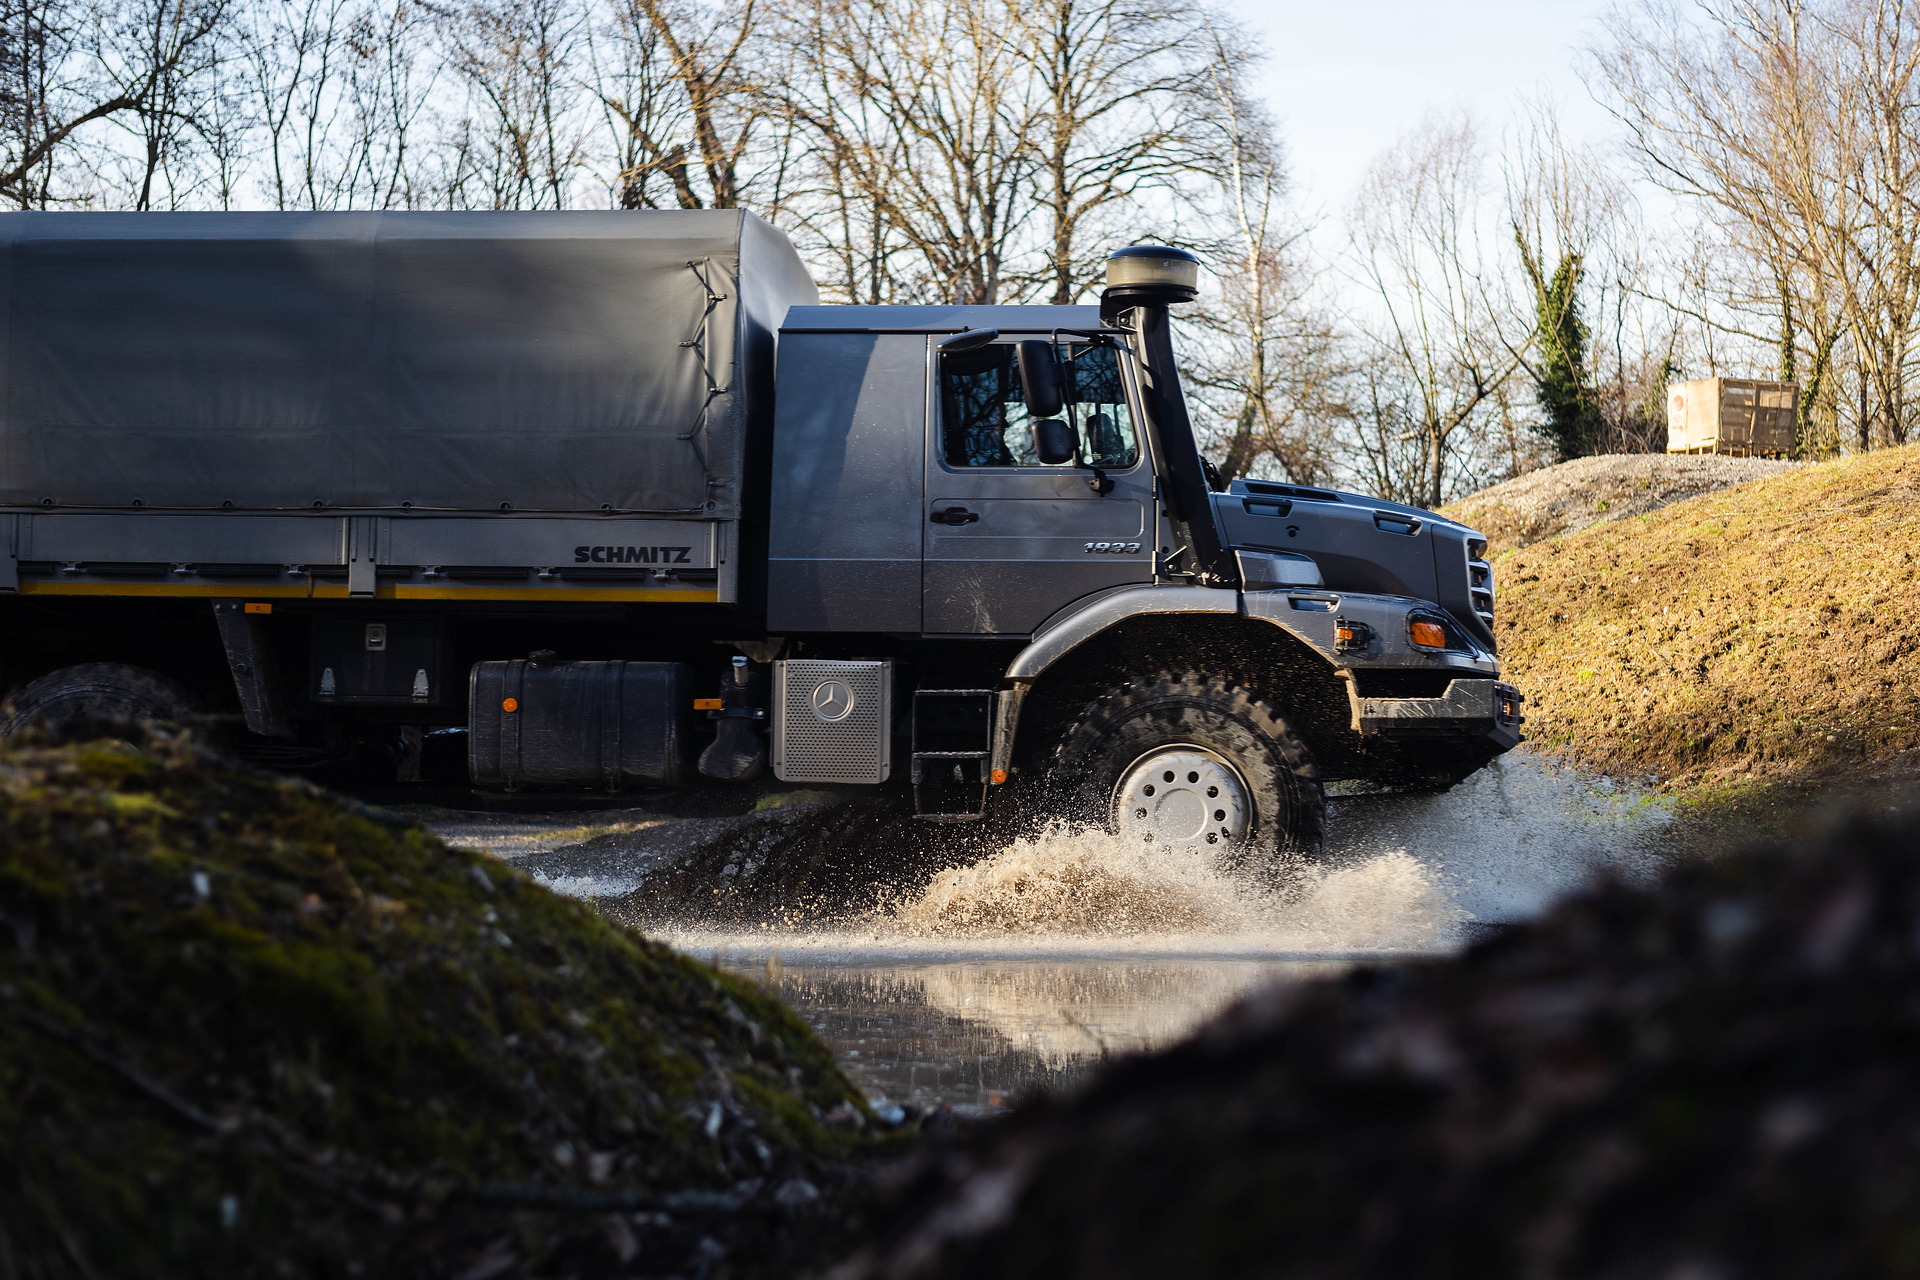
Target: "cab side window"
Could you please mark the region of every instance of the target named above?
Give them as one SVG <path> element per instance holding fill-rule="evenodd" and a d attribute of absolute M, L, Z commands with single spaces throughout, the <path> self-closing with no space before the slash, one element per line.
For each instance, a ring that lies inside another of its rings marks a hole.
<path fill-rule="evenodd" d="M 940 406 L 942 454 L 951 467 L 1041 467 L 1033 442 L 1030 417 L 1022 393 L 1012 344 L 998 343 L 970 352 L 940 357 Z M 1133 421 L 1127 406 L 1114 349 L 1107 347 L 1063 346 L 1069 403 L 1062 415 L 1077 429 L 1081 460 L 1087 465 L 1119 469 L 1132 467 L 1140 456 Z"/>

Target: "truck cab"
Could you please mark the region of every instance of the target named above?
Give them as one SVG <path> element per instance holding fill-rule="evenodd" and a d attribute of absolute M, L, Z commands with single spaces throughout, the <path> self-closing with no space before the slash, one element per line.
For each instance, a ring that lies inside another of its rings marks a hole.
<path fill-rule="evenodd" d="M 1324 780 L 1357 779 L 1392 786 L 1448 786 L 1518 741 L 1520 694 L 1498 680 L 1491 573 L 1481 536 L 1435 514 L 1346 492 L 1254 480 L 1218 486 L 1197 453 L 1173 362 L 1165 310 L 1191 296 L 1192 255 L 1148 245 L 1118 254 L 1102 306 L 794 307 L 780 331 L 766 616 L 770 633 L 797 639 L 831 679 L 835 662 L 911 661 L 915 729 L 971 701 L 975 736 L 919 732 L 907 764 L 923 815 L 979 817 L 997 787 L 1037 795 L 1039 811 L 1069 811 L 1146 838 L 1299 850 L 1319 841 Z M 788 764 L 776 747 L 783 778 L 848 781 L 830 768 Z M 779 725 L 819 732 L 797 687 Z"/>

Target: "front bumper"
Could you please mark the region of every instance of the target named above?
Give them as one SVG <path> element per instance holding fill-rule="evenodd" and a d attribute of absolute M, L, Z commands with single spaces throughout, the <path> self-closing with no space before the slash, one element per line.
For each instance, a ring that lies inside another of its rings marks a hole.
<path fill-rule="evenodd" d="M 1292 587 L 1243 592 L 1242 612 L 1281 627 L 1323 655 L 1343 678 L 1350 702 L 1352 731 L 1363 739 L 1475 741 L 1496 755 L 1520 743 L 1522 694 L 1511 685 L 1499 682 L 1499 660 L 1461 629 L 1462 645 L 1441 652 L 1413 646 L 1408 638 L 1409 615 L 1442 612 L 1432 602 L 1410 597 Z M 1430 672 L 1440 696 L 1392 697 L 1365 695 L 1355 675 L 1371 671 L 1383 673 Z M 1335 634 L 1342 621 L 1364 624 L 1367 641 L 1361 646 L 1341 646 Z M 1409 749 L 1421 750 L 1418 742 L 1408 742 Z"/>
<path fill-rule="evenodd" d="M 1352 682 L 1348 681 L 1353 713 L 1353 728 L 1363 735 L 1377 734 L 1390 738 L 1468 737 L 1482 739 L 1502 752 L 1521 742 L 1520 726 L 1526 721 L 1519 709 L 1526 699 L 1514 686 L 1495 680 L 1473 678 L 1451 680 L 1440 698 L 1384 698 L 1359 696 Z"/>

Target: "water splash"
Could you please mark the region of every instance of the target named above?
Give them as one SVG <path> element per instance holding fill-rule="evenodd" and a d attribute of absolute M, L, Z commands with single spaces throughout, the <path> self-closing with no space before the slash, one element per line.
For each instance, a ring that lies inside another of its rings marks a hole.
<path fill-rule="evenodd" d="M 1521 746 L 1445 794 L 1433 796 L 1359 796 L 1335 800 L 1329 856 L 1338 859 L 1366 859 L 1397 851 L 1418 859 L 1470 918 L 1487 924 L 1532 919 L 1601 873 L 1644 882 L 1657 875 L 1663 864 L 1657 852 L 1659 838 L 1674 820 L 1674 799 L 1643 785 L 1568 765 Z"/>
<path fill-rule="evenodd" d="M 1348 866 L 1297 866 L 1279 874 L 1223 871 L 1204 856 L 1147 851 L 1100 831 L 1057 826 L 963 868 L 942 873 L 920 894 L 871 923 L 923 938 L 975 938 L 1014 935 L 1213 937 L 1242 944 L 1256 940 L 1280 950 L 1420 948 L 1442 945 L 1462 917 L 1430 874 L 1403 851 L 1390 851 Z"/>
<path fill-rule="evenodd" d="M 633 922 L 689 951 L 981 955 L 1106 951 L 1220 955 L 1396 952 L 1449 949 L 1467 938 L 1466 923 L 1526 920 L 1603 870 L 1636 879 L 1658 869 L 1651 842 L 1672 819 L 1671 801 L 1639 786 L 1574 770 L 1521 748 L 1443 796 L 1335 796 L 1325 857 L 1275 876 L 1227 875 L 1202 856 L 1152 853 L 1102 833 L 1058 825 L 935 874 L 913 853 L 937 835 L 911 819 L 846 824 L 830 863 L 857 869 L 871 848 L 871 880 L 850 885 L 837 914 L 806 901 L 770 899 L 768 911 L 695 929 L 670 904 Z M 612 898 L 665 873 L 686 878 L 690 904 L 727 895 L 790 858 L 810 857 L 810 839 L 833 824 L 834 815 L 806 807 L 745 818 L 669 821 L 526 858 L 520 864 L 552 888 L 586 898 Z"/>

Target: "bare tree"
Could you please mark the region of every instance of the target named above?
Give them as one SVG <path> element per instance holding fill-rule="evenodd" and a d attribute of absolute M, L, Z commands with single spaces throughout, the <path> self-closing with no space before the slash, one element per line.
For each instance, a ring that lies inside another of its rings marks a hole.
<path fill-rule="evenodd" d="M 1855 447 L 1908 438 L 1920 407 L 1909 393 L 1920 308 L 1920 141 L 1914 116 L 1920 83 L 1920 14 L 1912 0 L 1706 0 L 1690 12 L 1649 0 L 1612 16 L 1610 41 L 1593 55 L 1599 85 L 1630 130 L 1646 175 L 1700 209 L 1749 268 L 1733 276 L 1723 302 L 1733 321 L 1712 320 L 1777 348 L 1779 368 L 1804 381 L 1803 413 L 1825 403 L 1844 409 L 1848 397 L 1827 395 L 1826 380 L 1848 367 L 1856 380 Z"/>
<path fill-rule="evenodd" d="M 652 133 L 634 137 L 653 152 L 651 166 L 673 178 L 675 194 L 682 207 L 735 208 L 743 204 L 742 162 L 752 141 L 755 119 L 753 84 L 744 73 L 744 56 L 759 27 L 754 0 L 741 0 L 736 4 L 704 4 L 697 0 L 623 0 L 617 29 L 638 46 L 644 32 L 665 54 L 683 100 L 692 139 L 653 140 Z M 688 176 L 688 140 L 705 176 L 704 199 Z M 607 107 L 620 115 L 624 109 L 607 100 Z M 646 116 L 637 114 L 630 123 L 643 124 Z"/>
<path fill-rule="evenodd" d="M 1207 74 L 1205 106 L 1208 132 L 1195 137 L 1210 154 L 1204 169 L 1217 186 L 1222 232 L 1208 249 L 1219 291 L 1188 323 L 1204 337 L 1185 364 L 1199 398 L 1220 425 L 1213 447 L 1220 475 L 1229 480 L 1257 470 L 1277 470 L 1279 478 L 1307 484 L 1329 483 L 1334 473 L 1333 427 L 1351 412 L 1343 401 L 1338 337 L 1332 320 L 1312 299 L 1314 276 L 1304 253 L 1306 230 L 1293 216 L 1284 150 L 1270 117 L 1243 90 L 1246 55 L 1210 25 L 1214 54 Z"/>
<path fill-rule="evenodd" d="M 799 177 L 791 211 L 792 228 L 817 270 L 828 295 L 873 305 L 902 300 L 909 247 L 892 222 L 886 190 L 889 170 L 901 160 L 886 118 L 842 89 L 850 73 L 848 53 L 860 49 L 871 35 L 885 39 L 880 9 L 868 9 L 856 19 L 842 5 L 815 0 L 794 6 L 780 29 L 780 63 L 768 82 L 769 113 L 784 124 L 799 163 Z"/>
<path fill-rule="evenodd" d="M 325 173 L 330 134 L 338 113 L 342 67 L 346 55 L 351 0 L 256 0 L 250 11 L 242 57 L 255 102 L 266 170 L 262 184 L 274 208 L 327 208 L 332 203 Z"/>
<path fill-rule="evenodd" d="M 1654 267 L 1644 248 L 1648 240 L 1631 192 L 1599 147 L 1572 144 L 1563 132 L 1555 104 L 1545 99 L 1522 100 L 1502 158 L 1506 223 L 1510 227 L 1524 281 L 1519 290 L 1533 314 L 1534 340 L 1521 351 L 1522 362 L 1535 387 L 1547 435 L 1568 452 L 1641 452 L 1665 447 L 1664 386 L 1679 349 L 1679 318 L 1671 307 L 1651 300 Z"/>
<path fill-rule="evenodd" d="M 1171 187 L 1178 176 L 1196 167 L 1207 107 L 1217 102 L 1210 66 L 1222 56 L 1242 56 L 1209 35 L 1205 13 L 1183 0 L 1045 0 L 1011 7 L 1016 52 L 1035 83 L 1042 107 L 1032 126 L 1048 227 L 1045 287 L 1053 304 L 1076 303 L 1099 279 L 1104 247 L 1092 241 L 1114 213 L 1134 211 L 1143 192 Z"/>
<path fill-rule="evenodd" d="M 679 140 L 686 124 L 686 104 L 676 75 L 654 27 L 637 6 L 620 4 L 606 22 L 588 28 L 586 37 L 593 78 L 592 82 L 613 157 L 610 202 L 622 208 L 660 207 L 661 197 L 655 194 L 655 178 L 664 179 L 665 200 L 684 208 L 700 207 L 702 200 L 695 188 L 686 143 Z"/>
<path fill-rule="evenodd" d="M 227 0 L 136 0 L 80 6 L 61 0 L 6 0 L 0 7 L 0 191 L 21 208 L 42 207 L 53 200 L 63 156 L 71 159 L 81 131 L 99 121 L 119 122 L 133 115 L 145 150 L 139 187 L 143 202 L 151 196 L 153 176 L 170 160 L 188 111 L 187 102 L 215 60 L 209 49 Z"/>
<path fill-rule="evenodd" d="M 415 208 L 429 202 L 447 185 L 434 176 L 431 138 L 423 138 L 431 107 L 445 78 L 445 65 L 434 56 L 429 41 L 433 28 L 432 15 L 421 0 L 366 0 L 348 26 L 347 151 L 336 186 L 344 200 L 359 208 Z"/>
<path fill-rule="evenodd" d="M 585 14 L 568 0 L 478 0 L 448 17 L 453 67 L 467 88 L 469 109 L 456 125 L 447 197 L 456 207 L 557 209 L 570 206 L 571 185 L 584 160 L 587 103 L 578 88 L 584 77 L 576 56 L 585 40 Z"/>
<path fill-rule="evenodd" d="M 1483 214 L 1482 155 L 1470 120 L 1429 120 L 1375 161 L 1361 184 L 1349 216 L 1349 258 L 1354 281 L 1365 293 L 1365 308 L 1353 318 L 1373 349 L 1378 388 L 1372 401 L 1397 408 L 1376 417 L 1381 423 L 1398 416 L 1408 440 L 1419 442 L 1421 504 L 1438 507 L 1448 496 L 1450 480 L 1473 445 L 1475 432 L 1518 366 L 1523 344 L 1503 329 L 1503 304 L 1480 247 L 1480 221 Z"/>
<path fill-rule="evenodd" d="M 1006 0 L 958 0 L 944 5 L 896 5 L 884 0 L 813 0 L 789 37 L 811 75 L 792 81 L 781 107 L 810 133 L 819 171 L 814 190 L 833 196 L 828 220 L 867 224 L 870 261 L 889 278 L 869 283 L 869 292 L 969 303 L 995 303 L 1017 278 L 1018 238 L 1034 208 L 1028 188 L 1038 160 L 1033 138 L 1043 111 L 1041 93 L 1016 47 L 1013 6 Z"/>
<path fill-rule="evenodd" d="M 133 104 L 108 120 L 132 137 L 132 154 L 107 146 L 98 151 L 93 171 L 103 177 L 117 174 L 132 208 L 177 207 L 200 184 L 189 152 L 217 93 L 223 54 L 220 40 L 230 8 L 228 0 L 115 0 L 97 10 L 90 51 L 99 72 Z"/>
<path fill-rule="evenodd" d="M 76 129 L 134 105 L 99 83 L 78 47 L 86 19 L 85 11 L 66 0 L 6 0 L 0 7 L 0 192 L 21 208 L 45 207 L 53 198 L 61 150 Z"/>

